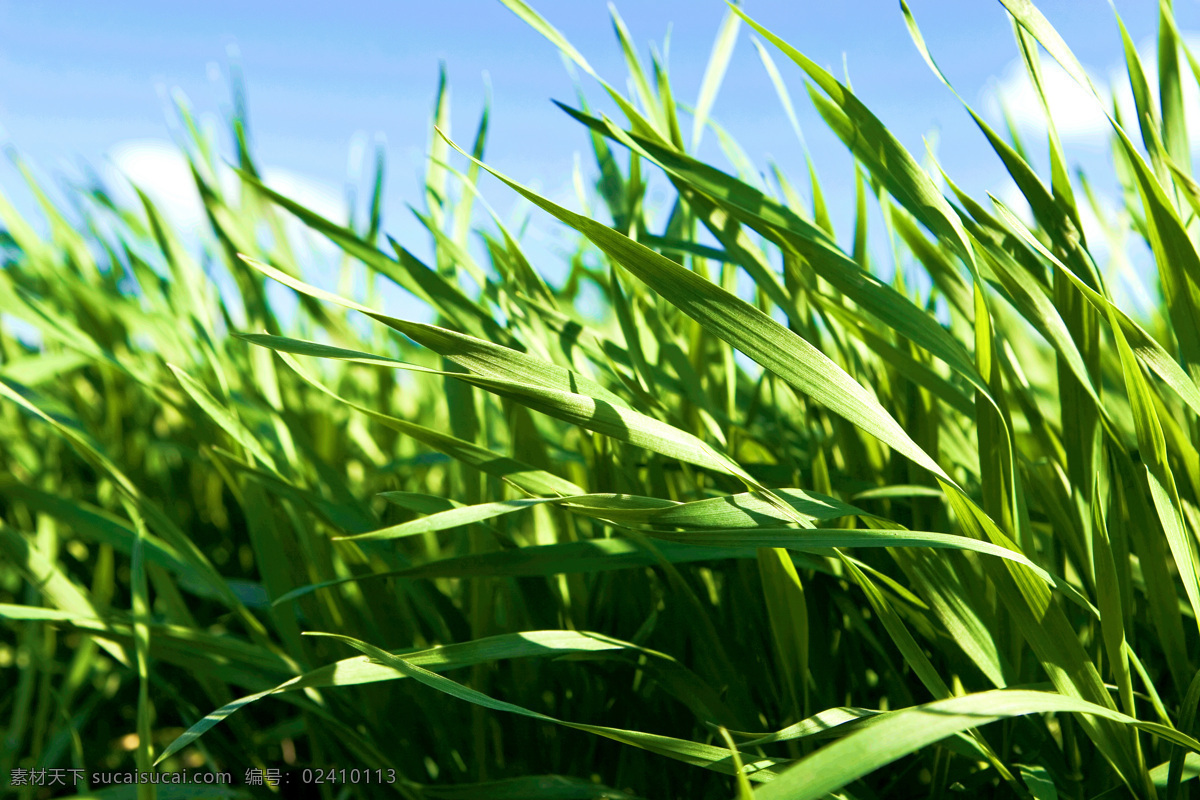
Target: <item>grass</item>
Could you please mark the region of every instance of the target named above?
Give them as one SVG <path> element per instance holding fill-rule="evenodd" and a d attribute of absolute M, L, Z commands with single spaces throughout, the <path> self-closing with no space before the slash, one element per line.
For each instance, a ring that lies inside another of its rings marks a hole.
<path fill-rule="evenodd" d="M 1152 250 L 1159 305 L 1133 316 L 1109 294 L 1121 262 L 1098 262 L 1079 221 L 1091 196 L 1048 121 L 1049 177 L 1036 174 L 1015 134 L 999 134 L 967 108 L 1032 210 L 1029 222 L 995 198 L 970 198 L 934 165 L 923 168 L 849 88 L 735 6 L 723 22 L 689 127 L 661 62 L 644 67 L 617 16 L 631 95 L 602 80 L 552 25 L 519 0 L 502 0 L 601 85 L 625 120 L 563 105 L 591 141 L 594 187 L 572 212 L 486 165 L 487 112 L 469 146 L 451 139 L 440 87 L 421 218 L 433 240 L 428 262 L 383 234 L 381 152 L 366 218 L 341 227 L 267 187 L 247 146 L 244 110 L 230 120 L 236 178 L 181 104 L 185 151 L 210 224 L 199 245 L 188 247 L 147 195 L 125 208 L 99 183 L 74 188 L 70 213 L 57 209 L 30 178 L 47 223 L 44 237 L 3 200 L 0 345 L 0 674 L 1 766 L 13 797 L 288 796 L 302 781 L 323 798 L 947 798 L 969 793 L 1027 798 L 1184 797 L 1199 771 L 1200 442 L 1200 187 L 1192 177 L 1181 86 L 1200 72 L 1162 6 L 1156 87 L 1125 37 L 1137 121 L 1113 117 L 1113 154 L 1124 203 L 1109 233 L 1133 232 Z M 778 58 L 800 67 L 810 102 L 855 157 L 854 241 L 838 243 L 814 165 L 800 189 L 777 171 L 768 192 L 689 155 L 712 127 L 737 166 L 740 152 L 709 117 L 733 45 L 746 26 L 794 121 Z M 475 194 L 484 170 L 579 235 L 561 284 L 552 286 Z M 1086 86 L 1084 70 L 1032 4 L 1005 0 L 1034 87 L 1040 86 L 1039 46 Z M 230 787 L 103 786 L 98 771 L 231 772 Z M 290 219 L 329 239 L 341 252 L 336 294 L 306 280 L 319 258 L 286 233 Z M 398 286 L 429 306 L 435 325 L 396 318 L 381 311 L 381 285 Z M 884 281 L 866 247 L 874 205 L 901 269 Z M 646 181 L 658 173 L 673 187 L 665 228 L 649 224 Z M 87 770 L 71 790 L 34 785 L 38 770 Z M 293 788 L 249 785 L 247 770 L 279 771 Z M 914 43 L 943 82 L 910 11 L 901 3 Z M 589 290 L 607 298 L 601 322 L 583 313 Z M 299 300 L 285 313 L 276 286 Z"/>

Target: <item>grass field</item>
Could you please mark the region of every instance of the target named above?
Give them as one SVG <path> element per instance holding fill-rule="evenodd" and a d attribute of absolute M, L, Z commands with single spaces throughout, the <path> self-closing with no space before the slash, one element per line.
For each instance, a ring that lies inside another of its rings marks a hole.
<path fill-rule="evenodd" d="M 80 187 L 57 209 L 30 178 L 45 220 L 28 222 L 0 198 L 0 762 L 9 797 L 404 797 L 414 800 L 621 798 L 1186 798 L 1200 770 L 1196 715 L 1200 700 L 1200 185 L 1193 179 L 1182 87 L 1200 76 L 1166 5 L 1161 8 L 1155 85 L 1125 37 L 1136 120 L 1107 98 L 1122 205 L 1115 218 L 1096 211 L 1112 242 L 1129 232 L 1153 253 L 1148 314 L 1120 308 L 1110 290 L 1128 264 L 1096 257 L 1079 221 L 1095 201 L 1049 123 L 1048 140 L 1026 143 L 968 111 L 1024 196 L 1032 215 L 965 193 L 923 153 L 909 153 L 847 86 L 735 7 L 726 16 L 695 104 L 674 96 L 663 65 L 642 63 L 618 18 L 629 76 L 596 76 L 623 119 L 564 104 L 562 136 L 580 136 L 592 155 L 572 211 L 493 171 L 550 223 L 579 233 L 566 265 L 535 264 L 474 188 L 487 166 L 487 112 L 467 137 L 446 135 L 445 85 L 438 92 L 423 198 L 410 198 L 432 241 L 431 259 L 387 237 L 382 213 L 383 153 L 367 186 L 371 213 L 342 227 L 268 188 L 246 143 L 247 116 L 236 102 L 226 145 L 208 140 L 181 104 L 185 152 L 210 225 L 199 243 L 183 238 L 148 196 L 126 208 L 100 183 Z M 709 115 L 735 38 L 750 33 L 787 109 L 803 93 L 856 159 L 853 175 L 758 173 Z M 1047 21 L 1026 0 L 1005 0 L 1034 87 L 1041 87 L 1039 45 L 1086 86 L 1088 77 Z M 101 772 L 230 773 L 230 786 L 107 785 Z M 820 180 L 855 182 L 853 240 L 838 242 Z M 502 0 L 588 75 L 588 62 L 523 0 Z M 387 315 L 383 286 L 402 288 L 430 309 L 433 325 Z M 297 222 L 338 248 L 337 275 L 314 274 L 323 256 L 290 232 Z M 692 158 L 702 137 L 719 137 L 734 170 Z M 649 177 L 670 185 L 668 212 L 649 219 Z M 1049 175 L 1031 168 L 1031 148 L 1049 148 Z M 777 78 L 785 61 L 805 73 L 802 86 Z M 912 40 L 938 72 L 905 5 Z M 586 298 L 604 297 L 600 320 Z"/>

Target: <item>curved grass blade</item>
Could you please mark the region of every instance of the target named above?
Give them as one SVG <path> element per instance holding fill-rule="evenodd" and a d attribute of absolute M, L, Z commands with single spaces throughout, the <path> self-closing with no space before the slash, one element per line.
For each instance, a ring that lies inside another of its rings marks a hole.
<path fill-rule="evenodd" d="M 361 581 L 396 578 L 546 577 L 556 575 L 587 574 L 655 566 L 662 560 L 674 564 L 731 559 L 754 559 L 756 551 L 748 548 L 682 544 L 663 540 L 655 543 L 656 555 L 634 539 L 610 538 L 523 547 L 440 559 L 407 568 L 339 579 L 298 587 L 274 600 L 275 606 L 319 590 Z M 807 568 L 828 572 L 828 568 L 813 560 L 793 557 Z"/>
<path fill-rule="evenodd" d="M 1200 742 L 1167 726 L 1138 720 L 1116 711 L 1081 700 L 1051 693 L 1023 690 L 995 690 L 940 701 L 903 710 L 869 727 L 838 740 L 803 760 L 774 781 L 756 790 L 756 797 L 767 800 L 816 800 L 906 755 L 956 733 L 1012 717 L 1048 712 L 1085 714 L 1155 733 L 1170 742 L 1193 751 L 1200 751 Z"/>
<path fill-rule="evenodd" d="M 390 279 L 469 331 L 496 341 L 508 341 L 510 337 L 506 331 L 496 323 L 492 316 L 464 294 L 458 287 L 429 267 L 403 248 L 397 248 L 398 261 L 392 259 L 372 245 L 364 241 L 353 231 L 333 223 L 283 195 L 269 188 L 254 176 L 239 170 L 241 178 L 272 201 L 295 216 L 307 226 L 324 235 L 349 255 L 359 259 L 370 268 Z"/>
<path fill-rule="evenodd" d="M 586 236 L 605 253 L 714 334 L 723 339 L 802 392 L 821 401 L 824 405 L 948 482 L 954 482 L 933 459 L 914 442 L 877 399 L 814 346 L 755 307 L 674 262 L 603 225 L 553 203 L 485 165 L 482 166 L 527 199 Z"/>
<path fill-rule="evenodd" d="M 741 774 L 759 782 L 767 782 L 778 776 L 775 768 L 788 760 L 742 754 L 745 767 L 738 769 L 729 751 L 722 748 L 655 734 L 565 721 L 507 702 L 497 700 L 423 668 L 406 659 L 350 637 L 334 634 L 313 632 L 308 635 L 324 636 L 341 640 L 367 655 L 372 663 L 389 669 L 456 698 L 493 710 L 502 711 L 591 733 L 687 763 L 727 774 Z"/>
<path fill-rule="evenodd" d="M 663 455 L 740 478 L 749 486 L 757 486 L 757 482 L 734 462 L 692 434 L 631 409 L 624 405 L 615 405 L 593 397 L 548 386 L 496 377 L 487 377 L 470 373 L 443 372 L 387 359 L 372 359 L 369 355 L 360 354 L 356 360 L 377 360 L 388 365 L 451 377 L 477 386 L 559 419 Z M 295 347 L 291 342 L 259 337 L 250 340 L 271 348 L 277 343 L 290 348 Z M 308 342 L 299 345 L 312 352 L 318 350 Z M 291 365 L 290 357 L 280 355 Z"/>
<path fill-rule="evenodd" d="M 347 400 L 326 387 L 306 372 L 295 360 L 285 353 L 279 353 L 279 357 L 302 378 L 316 389 L 383 424 L 415 439 L 455 459 L 496 477 L 531 495 L 540 496 L 552 495 L 571 496 L 587 493 L 583 489 L 567 480 L 482 447 L 423 426 L 383 414 Z"/>
<path fill-rule="evenodd" d="M 167 364 L 185 391 L 208 416 L 235 441 L 243 447 L 273 472 L 278 472 L 275 461 L 266 451 L 262 445 L 231 411 L 214 398 L 202 385 L 183 370 L 173 364 Z"/>

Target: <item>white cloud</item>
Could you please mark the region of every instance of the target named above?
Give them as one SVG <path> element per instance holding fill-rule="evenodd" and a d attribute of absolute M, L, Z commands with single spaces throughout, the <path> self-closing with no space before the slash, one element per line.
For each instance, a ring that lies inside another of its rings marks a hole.
<path fill-rule="evenodd" d="M 342 225 L 346 224 L 348 217 L 345 201 L 341 193 L 329 185 L 313 177 L 281 168 L 267 167 L 263 170 L 264 181 L 269 187 L 328 219 Z"/>
<path fill-rule="evenodd" d="M 203 209 L 186 160 L 174 145 L 164 140 L 124 140 L 110 149 L 109 160 L 118 173 L 145 193 L 175 226 L 189 232 L 196 232 L 204 220 Z M 122 201 L 134 202 L 137 198 L 128 191 L 123 180 L 110 181 Z"/>
<path fill-rule="evenodd" d="M 124 180 L 110 180 L 119 175 L 145 192 L 175 227 L 188 236 L 198 236 L 206 223 L 203 207 L 186 159 L 174 144 L 166 140 L 148 139 L 123 141 L 111 148 L 109 158 L 112 165 L 105 171 L 120 200 L 129 203 L 137 201 L 135 195 L 128 189 Z M 349 217 L 345 202 L 336 189 L 316 178 L 282 168 L 266 167 L 263 171 L 263 179 L 269 187 L 334 222 L 344 225 Z M 236 188 L 236 176 L 229 168 L 220 165 L 218 173 L 224 192 L 231 196 Z M 286 214 L 285 230 L 293 240 L 305 236 L 304 227 Z M 309 240 L 323 251 L 327 250 L 324 236 Z"/>
<path fill-rule="evenodd" d="M 1095 96 L 1087 89 L 1079 85 L 1058 63 L 1043 55 L 1041 64 L 1043 85 L 1056 127 L 1062 139 L 1071 141 L 1105 139 L 1110 129 L 1109 124 Z M 1027 75 L 1023 61 L 1018 59 L 1008 64 L 1002 77 L 986 89 L 984 108 L 987 115 L 997 122 L 1002 121 L 1002 108 L 1007 109 L 1019 131 L 1024 134 L 1044 133 L 1046 127 L 1043 107 Z"/>
<path fill-rule="evenodd" d="M 1110 64 L 1103 79 L 1092 73 L 1092 81 L 1103 100 L 1104 107 L 1091 90 L 1076 83 L 1056 61 L 1041 52 L 1041 68 L 1044 88 L 1057 130 L 1064 141 L 1097 145 L 1103 145 L 1111 134 L 1111 126 L 1104 114 L 1104 109 L 1110 110 L 1114 91 L 1126 130 L 1139 142 L 1135 108 L 1124 59 Z M 1007 108 L 1019 130 L 1026 135 L 1042 135 L 1046 129 L 1043 108 L 1028 78 L 1023 61 L 1017 58 L 1006 67 L 1001 77 L 991 82 L 982 95 L 985 115 L 997 123 L 1002 122 L 1001 107 Z M 1185 60 L 1181 55 L 1181 66 L 1185 111 L 1192 148 L 1200 148 L 1200 88 L 1190 75 Z M 1156 96 L 1158 83 L 1156 43 L 1148 40 L 1137 49 L 1152 95 Z M 1200 34 L 1184 34 L 1184 40 L 1193 52 L 1200 50 Z"/>
<path fill-rule="evenodd" d="M 332 187 L 314 178 L 280 168 L 266 167 L 263 171 L 263 180 L 272 189 L 295 201 L 306 208 L 337 224 L 347 225 L 349 213 L 344 198 Z M 316 251 L 327 261 L 331 261 L 340 252 L 338 247 L 323 235 L 314 233 L 290 213 L 283 213 L 285 234 L 299 255 L 305 252 L 305 248 L 296 248 L 297 242 L 304 242 L 307 249 Z"/>

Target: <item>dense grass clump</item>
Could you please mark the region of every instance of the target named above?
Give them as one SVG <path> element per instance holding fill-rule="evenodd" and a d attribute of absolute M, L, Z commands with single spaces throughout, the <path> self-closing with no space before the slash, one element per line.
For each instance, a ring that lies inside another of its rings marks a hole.
<path fill-rule="evenodd" d="M 1194 720 L 1200 700 L 1200 224 L 1180 87 L 1200 74 L 1162 7 L 1156 88 L 1127 44 L 1137 120 L 1113 118 L 1113 150 L 1126 201 L 1119 220 L 1150 247 L 1162 304 L 1137 317 L 1117 306 L 1079 223 L 1085 194 L 1049 122 L 1050 177 L 1031 169 L 1022 144 L 975 119 L 1033 211 L 1029 222 L 994 198 L 973 198 L 917 162 L 844 84 L 735 8 L 726 19 L 690 123 L 659 63 L 645 71 L 618 20 L 632 97 L 601 81 L 625 121 L 563 106 L 591 140 L 599 208 L 581 216 L 494 172 L 515 192 L 580 235 L 559 286 L 496 218 L 483 216 L 474 188 L 485 165 L 486 113 L 467 155 L 445 135 L 440 94 L 422 220 L 434 239 L 428 261 L 382 234 L 380 157 L 367 219 L 341 227 L 266 187 L 246 143 L 244 116 L 231 120 L 236 181 L 182 106 L 186 152 L 209 225 L 200 243 L 185 242 L 147 196 L 124 208 L 99 184 L 75 189 L 69 215 L 43 200 L 45 238 L 1 200 L 0 361 L 0 764 L 13 796 L 267 796 L 247 770 L 273 770 L 325 798 L 686 798 L 1183 797 L 1200 768 Z M 858 194 L 854 241 L 838 243 L 814 170 L 802 191 L 776 173 L 767 191 L 691 157 L 741 24 L 755 32 L 803 72 L 816 110 L 853 153 Z M 1085 86 L 1088 78 L 1044 18 L 1028 3 L 1004 0 L 1036 88 L 1040 45 Z M 97 771 L 231 772 L 227 787 L 102 787 Z M 338 295 L 287 231 L 290 219 L 329 239 L 341 252 Z M 902 268 L 885 283 L 867 258 L 869 206 L 877 205 Z M 387 316 L 376 292 L 390 282 L 427 304 L 435 325 Z M 666 227 L 648 223 L 645 187 L 655 173 L 673 188 Z M 592 69 L 549 24 L 518 0 L 504 1 L 588 73 Z M 37 770 L 87 770 L 70 788 L 54 787 Z M 600 323 L 581 312 L 589 290 L 608 298 Z M 277 283 L 300 303 L 281 312 Z M 913 40 L 936 69 L 904 4 Z"/>

